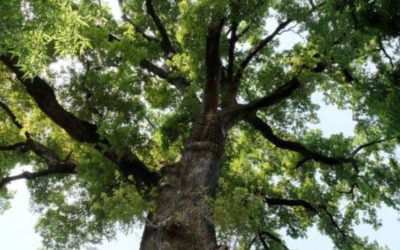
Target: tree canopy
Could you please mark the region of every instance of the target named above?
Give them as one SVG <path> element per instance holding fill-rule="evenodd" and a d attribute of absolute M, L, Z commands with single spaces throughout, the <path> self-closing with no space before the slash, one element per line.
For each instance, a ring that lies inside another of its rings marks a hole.
<path fill-rule="evenodd" d="M 379 227 L 376 211 L 382 204 L 400 210 L 400 165 L 396 149 L 400 139 L 400 90 L 399 33 L 400 2 L 395 0 L 280 0 L 119 0 L 121 17 L 113 16 L 104 2 L 87 0 L 9 0 L 0 2 L 0 211 L 7 209 L 12 195 L 7 189 L 8 183 L 27 178 L 34 211 L 41 215 L 37 228 L 47 249 L 79 249 L 114 237 L 117 229 L 130 231 L 136 223 L 151 224 L 148 216 L 160 206 L 163 186 L 182 180 L 196 174 L 195 169 L 175 175 L 170 174 L 187 150 L 203 150 L 204 136 L 213 138 L 207 146 L 214 155 L 222 155 L 217 171 L 208 177 L 216 181 L 218 186 L 200 197 L 212 209 L 211 224 L 215 225 L 218 242 L 234 242 L 237 249 L 287 249 L 282 236 L 301 238 L 306 236 L 306 230 L 315 225 L 321 233 L 328 235 L 338 249 L 381 249 L 379 244 L 355 235 L 354 226 L 363 222 Z M 311 128 L 310 124 L 318 122 L 318 105 L 310 100 L 313 93 L 323 93 L 326 102 L 352 111 L 355 123 L 354 136 L 339 134 L 324 137 L 320 130 Z M 282 37 L 288 32 L 300 36 L 301 40 L 289 48 L 281 49 Z M 19 165 L 32 165 L 32 171 L 14 174 Z M 169 217 L 177 223 L 180 210 Z M 199 120 L 207 124 L 198 131 Z M 168 227 L 160 223 L 154 227 Z"/>

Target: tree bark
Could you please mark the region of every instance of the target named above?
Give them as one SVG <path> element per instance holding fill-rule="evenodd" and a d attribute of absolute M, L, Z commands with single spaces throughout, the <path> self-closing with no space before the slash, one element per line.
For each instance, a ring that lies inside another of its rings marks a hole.
<path fill-rule="evenodd" d="M 141 250 L 157 250 L 161 249 L 165 250 L 196 249 L 218 249 L 214 225 L 212 221 L 213 208 L 209 198 L 215 198 L 220 170 L 224 144 L 224 133 L 221 119 L 216 115 L 210 114 L 201 116 L 199 120 L 195 122 L 190 136 L 184 150 L 183 149 L 181 161 L 166 167 L 162 171 L 163 177 L 159 184 L 157 196 L 155 201 L 156 205 L 155 209 L 148 216 L 148 220 L 146 224 L 142 239 Z"/>

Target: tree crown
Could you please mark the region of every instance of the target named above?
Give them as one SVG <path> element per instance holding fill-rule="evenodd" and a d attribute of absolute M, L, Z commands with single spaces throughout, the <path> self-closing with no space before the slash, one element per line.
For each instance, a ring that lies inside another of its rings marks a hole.
<path fill-rule="evenodd" d="M 292 238 L 304 237 L 307 228 L 315 224 L 321 232 L 330 236 L 339 249 L 378 249 L 377 245 L 354 235 L 353 226 L 361 222 L 379 226 L 376 210 L 382 203 L 397 210 L 400 206 L 398 157 L 395 153 L 400 134 L 398 39 L 399 29 L 397 22 L 400 4 L 392 0 L 370 1 L 338 1 L 182 0 L 178 1 L 146 0 L 120 1 L 121 17 L 113 16 L 105 4 L 97 1 L 67 1 L 12 0 L 2 1 L 0 11 L 0 59 L 0 90 L 0 208 L 4 210 L 11 196 L 5 185 L 16 179 L 28 179 L 34 208 L 42 215 L 36 229 L 44 237 L 44 245 L 56 249 L 66 247 L 73 249 L 114 236 L 116 226 L 128 230 L 134 223 L 145 221 L 144 212 L 153 209 L 152 198 L 162 175 L 163 167 L 174 162 L 183 148 L 192 124 L 202 115 L 222 119 L 227 137 L 217 199 L 208 201 L 213 203 L 219 238 L 229 240 L 236 236 L 242 249 L 251 244 L 259 248 L 269 245 L 273 249 L 285 249 L 284 242 L 277 237 L 282 230 Z M 318 129 L 311 129 L 309 125 L 317 122 L 318 105 L 312 102 L 311 95 L 317 92 L 323 94 L 326 102 L 352 111 L 355 123 L 354 136 L 337 134 L 326 137 Z M 16 175 L 10 174 L 15 166 L 31 164 L 34 170 Z M 290 42 L 283 40 L 294 36 L 302 38 L 291 46 L 280 46 Z"/>

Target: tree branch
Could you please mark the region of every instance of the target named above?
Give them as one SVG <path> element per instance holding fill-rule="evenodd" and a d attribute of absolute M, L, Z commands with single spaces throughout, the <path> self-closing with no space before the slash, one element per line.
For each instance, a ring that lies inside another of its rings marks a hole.
<path fill-rule="evenodd" d="M 169 58 L 172 57 L 172 56 L 175 52 L 171 43 L 167 32 L 165 28 L 160 19 L 155 12 L 152 0 L 145 0 L 146 8 L 147 11 L 157 28 L 162 38 L 161 46 L 164 51 Z"/>
<path fill-rule="evenodd" d="M 339 193 L 345 194 L 349 194 L 352 196 L 352 200 L 354 200 L 355 193 L 355 189 L 358 188 L 357 180 L 360 176 L 360 170 L 359 166 L 358 166 L 355 158 L 357 153 L 366 148 L 383 142 L 392 140 L 394 138 L 388 138 L 386 139 L 381 139 L 369 142 L 361 145 L 354 149 L 351 154 L 352 161 L 351 162 L 352 165 L 354 170 L 354 174 L 352 178 L 353 180 L 351 184 L 350 189 L 346 191 L 339 191 Z"/>
<path fill-rule="evenodd" d="M 25 153 L 29 151 L 31 151 L 41 158 L 42 159 L 50 166 L 55 166 L 61 162 L 61 161 L 55 152 L 41 143 L 34 140 L 29 137 L 28 138 L 25 142 L 19 142 L 11 145 L 1 146 L 0 147 L 0 151 L 15 151 L 19 153 Z M 67 162 L 68 160 L 64 161 L 62 162 Z"/>
<path fill-rule="evenodd" d="M 62 128 L 73 138 L 81 142 L 94 143 L 99 141 L 100 137 L 97 131 L 97 127 L 89 122 L 80 119 L 71 113 L 65 110 L 59 103 L 52 88 L 41 78 L 37 76 L 32 79 L 26 78 L 25 79 L 24 74 L 18 66 L 16 58 L 12 58 L 11 55 L 0 55 L 0 60 L 15 74 L 17 78 L 25 87 L 30 96 L 33 98 L 41 110 L 51 119 Z"/>
<path fill-rule="evenodd" d="M 0 151 L 16 151 L 16 150 L 21 152 L 25 152 L 27 151 L 27 147 L 26 142 L 19 142 L 17 143 L 16 143 L 9 145 L 4 146 L 0 146 Z"/>
<path fill-rule="evenodd" d="M 231 27 L 231 35 L 229 40 L 228 57 L 228 63 L 227 74 L 228 82 L 231 83 L 233 82 L 234 69 L 235 51 L 235 46 L 238 38 L 237 37 L 237 33 L 238 23 L 236 22 L 232 22 Z"/>
<path fill-rule="evenodd" d="M 238 86 L 234 81 L 235 56 L 235 49 L 236 43 L 238 39 L 237 34 L 238 22 L 232 21 L 230 29 L 231 34 L 229 40 L 228 52 L 228 56 L 227 75 L 223 74 L 222 77 L 221 84 L 223 88 L 223 96 L 222 103 L 223 107 L 232 106 L 237 104 L 236 98 Z"/>
<path fill-rule="evenodd" d="M 359 146 L 355 149 L 354 149 L 351 154 L 353 158 L 357 153 L 365 148 L 378 144 L 383 142 L 392 140 L 394 138 L 388 138 L 384 139 L 381 139 L 369 142 L 365 144 L 363 144 Z"/>
<path fill-rule="evenodd" d="M 18 121 L 16 117 L 10 108 L 4 103 L 0 101 L 0 108 L 2 108 L 10 118 L 14 124 L 17 128 L 21 129 L 23 128 L 21 124 Z"/>
<path fill-rule="evenodd" d="M 30 138 L 28 138 L 26 143 L 27 147 L 31 150 L 38 156 L 42 158 L 49 166 L 53 166 L 57 165 L 61 161 L 57 154 L 52 150 L 39 142 L 36 141 Z"/>
<path fill-rule="evenodd" d="M 95 144 L 95 148 L 101 152 L 107 158 L 116 164 L 123 177 L 132 176 L 139 191 L 146 192 L 150 190 L 158 181 L 159 177 L 157 173 L 150 171 L 144 163 L 135 155 L 128 150 L 122 156 L 113 151 L 110 143 L 106 140 L 100 139 L 100 136 L 97 132 L 97 126 L 88 122 L 78 118 L 64 109 L 58 102 L 51 86 L 40 77 L 35 77 L 32 79 L 24 78 L 21 69 L 17 66 L 17 60 L 9 55 L 0 55 L 0 60 L 16 75 L 18 80 L 24 85 L 28 93 L 34 100 L 42 111 L 53 121 L 62 128 L 73 138 L 81 142 L 91 143 Z"/>
<path fill-rule="evenodd" d="M 129 18 L 124 11 L 123 4 L 123 0 L 118 0 L 119 5 L 122 13 L 122 16 L 121 17 L 124 22 L 129 23 L 133 27 L 135 32 L 139 34 L 148 41 L 151 42 L 161 42 L 154 37 L 148 35 Z"/>
<path fill-rule="evenodd" d="M 221 33 L 225 18 L 221 18 L 223 19 L 213 20 L 208 30 L 206 44 L 206 83 L 204 88 L 203 99 L 203 113 L 216 112 L 218 105 L 218 88 L 220 83 L 221 73 L 221 66 L 220 53 L 219 49 Z"/>
<path fill-rule="evenodd" d="M 322 61 L 316 63 L 315 67 L 311 68 L 303 64 L 298 72 L 298 73 L 283 85 L 279 87 L 271 94 L 254 101 L 242 106 L 241 111 L 247 114 L 253 113 L 262 108 L 266 108 L 270 106 L 274 105 L 283 100 L 287 98 L 295 91 L 301 87 L 301 83 L 297 78 L 301 73 L 304 69 L 307 69 L 314 73 L 320 73 L 324 71 L 327 65 Z M 314 57 L 318 57 L 317 53 Z"/>
<path fill-rule="evenodd" d="M 262 231 L 264 232 L 260 232 L 259 235 L 265 235 L 269 238 L 276 242 L 283 247 L 284 250 L 289 250 L 289 249 L 280 238 L 271 233 L 267 231 Z"/>
<path fill-rule="evenodd" d="M 272 128 L 266 123 L 256 116 L 246 117 L 246 121 L 249 123 L 257 130 L 268 140 L 273 144 L 279 148 L 294 151 L 301 154 L 306 158 L 314 160 L 314 161 L 330 165 L 335 165 L 347 163 L 351 163 L 353 158 L 339 158 L 341 157 L 336 158 L 322 155 L 322 154 L 312 151 L 308 149 L 303 145 L 297 142 L 286 140 L 280 138 L 274 134 Z"/>
<path fill-rule="evenodd" d="M 239 39 L 245 35 L 250 29 L 250 24 L 249 24 L 239 33 L 238 33 L 236 37 L 238 38 L 236 39 Z"/>
<path fill-rule="evenodd" d="M 349 69 L 345 68 L 341 69 L 341 71 L 344 77 L 345 82 L 348 83 L 352 83 L 354 79 L 353 75 L 350 73 Z"/>
<path fill-rule="evenodd" d="M 270 206 L 287 206 L 291 207 L 296 206 L 300 206 L 302 207 L 308 211 L 314 214 L 318 213 L 318 210 L 310 203 L 304 200 L 298 199 L 293 199 L 295 200 L 290 199 L 272 198 L 270 198 L 266 196 L 264 196 L 265 202 L 267 204 Z"/>
<path fill-rule="evenodd" d="M 258 110 L 262 108 L 266 108 L 270 106 L 274 105 L 283 100 L 287 98 L 296 90 L 300 88 L 301 84 L 301 82 L 296 78 L 298 77 L 293 77 L 293 78 L 278 88 L 271 94 L 242 106 L 242 112 L 245 112 L 246 114 L 253 113 Z"/>
<path fill-rule="evenodd" d="M 51 168 L 50 168 L 36 172 L 29 172 L 25 171 L 20 174 L 6 177 L 1 180 L 0 181 L 0 188 L 1 190 L 4 186 L 13 181 L 22 179 L 33 180 L 42 177 L 55 175 L 76 174 L 76 164 L 72 162 L 63 162 Z"/>
<path fill-rule="evenodd" d="M 258 236 L 264 248 L 264 250 L 270 250 L 270 249 L 267 243 L 264 238 L 263 238 L 261 233 L 259 233 Z"/>
<path fill-rule="evenodd" d="M 30 180 L 45 176 L 56 174 L 61 174 L 76 173 L 76 163 L 72 161 L 67 157 L 65 161 L 61 161 L 57 155 L 53 150 L 38 142 L 32 139 L 29 133 L 25 132 L 27 140 L 25 142 L 21 142 L 6 146 L 0 146 L 0 151 L 15 151 L 19 153 L 25 153 L 31 150 L 35 154 L 42 159 L 49 165 L 47 169 L 32 173 L 26 171 L 20 174 L 6 177 L 0 180 L 0 189 L 10 182 L 21 179 L 28 179 Z M 0 105 L 7 113 L 12 119 L 14 124 L 20 129 L 23 129 L 23 127 L 9 107 L 5 104 L 0 102 Z"/>
<path fill-rule="evenodd" d="M 378 44 L 380 49 L 388 60 L 389 60 L 389 62 L 393 70 L 395 67 L 395 65 L 392 58 L 389 54 L 385 48 L 383 43 L 381 39 L 379 37 L 378 40 Z"/>
<path fill-rule="evenodd" d="M 251 250 L 252 248 L 252 246 L 256 241 L 258 237 L 258 235 L 255 237 L 250 241 L 245 249 L 246 250 Z"/>
<path fill-rule="evenodd" d="M 145 39 L 149 42 L 155 42 L 159 43 L 160 41 L 154 37 L 148 35 L 135 24 L 131 19 L 126 16 L 128 15 L 123 14 L 122 16 L 122 20 L 130 24 L 133 28 L 135 32 L 139 34 Z"/>
<path fill-rule="evenodd" d="M 18 175 L 3 178 L 0 182 L 0 188 L 12 181 L 20 179 L 35 179 L 44 176 L 58 174 L 75 173 L 76 169 L 76 163 L 70 160 L 71 151 L 65 159 L 66 160 L 61 160 L 57 154 L 53 150 L 38 142 L 32 139 L 29 133 L 27 131 L 25 134 L 27 138 L 26 142 L 16 143 L 12 145 L 4 146 L 0 146 L 0 150 L 7 151 L 13 150 L 22 153 L 24 153 L 30 150 L 46 162 L 48 166 L 48 169 L 33 173 L 29 172 L 24 172 Z M 131 154 L 125 154 L 121 157 L 114 152 L 108 149 L 105 151 L 98 148 L 108 159 L 117 164 L 120 171 L 125 177 L 132 176 L 135 180 L 135 184 L 141 192 L 146 194 L 149 190 L 144 190 L 154 184 L 158 182 L 158 176 L 152 172 L 148 171 L 145 165 L 135 156 Z M 18 122 L 14 114 L 10 111 L 16 122 Z M 145 172 L 140 170 L 145 169 Z"/>
<path fill-rule="evenodd" d="M 323 205 L 315 206 L 309 202 L 304 200 L 294 199 L 296 200 L 287 199 L 273 198 L 269 198 L 264 194 L 260 194 L 259 192 L 259 194 L 264 196 L 266 204 L 270 205 L 271 206 L 290 206 L 288 207 L 298 206 L 302 207 L 307 210 L 313 214 L 315 214 L 322 218 L 326 216 L 335 229 L 335 230 L 339 232 L 344 240 L 346 240 L 350 238 L 344 231 L 331 213 L 327 210 L 327 207 Z"/>
<path fill-rule="evenodd" d="M 254 57 L 260 53 L 264 48 L 267 45 L 278 35 L 280 31 L 281 31 L 289 24 L 293 21 L 292 19 L 288 19 L 278 25 L 272 33 L 260 41 L 256 46 L 251 49 L 249 53 L 242 62 L 236 74 L 235 79 L 238 83 L 239 82 L 242 76 L 245 69 Z"/>
<path fill-rule="evenodd" d="M 296 163 L 295 168 L 296 169 L 300 168 L 302 165 L 311 160 L 313 159 L 307 158 L 303 158 L 303 159 Z"/>
<path fill-rule="evenodd" d="M 29 132 L 25 132 L 26 140 L 25 142 L 16 143 L 12 145 L 6 146 L 0 146 L 0 150 L 6 151 L 10 151 L 12 150 L 17 151 L 21 153 L 24 153 L 30 150 L 34 152 L 38 156 L 41 158 L 51 167 L 59 164 L 60 160 L 56 153 L 51 149 L 37 141 L 33 140 Z M 9 107 L 5 104 L 0 102 L 0 106 L 5 110 L 6 110 L 8 115 L 12 118 L 13 122 L 19 129 L 23 129 L 23 127 Z"/>
<path fill-rule="evenodd" d="M 162 68 L 145 59 L 141 60 L 140 65 L 143 69 L 145 69 L 159 77 L 165 80 L 182 92 L 186 90 L 189 85 L 188 81 L 184 78 L 179 76 L 175 77 L 170 75 L 172 74 L 166 71 Z"/>
<path fill-rule="evenodd" d="M 325 208 L 323 208 L 323 210 L 328 218 L 331 224 L 332 224 L 336 231 L 338 231 L 341 235 L 344 241 L 349 239 L 349 237 L 343 230 L 339 225 L 339 224 L 335 219 L 333 215 Z M 323 216 L 320 212 L 319 216 L 321 217 Z"/>
<path fill-rule="evenodd" d="M 308 0 L 309 3 L 312 8 L 312 9 L 316 9 L 317 7 L 313 1 L 314 0 Z"/>

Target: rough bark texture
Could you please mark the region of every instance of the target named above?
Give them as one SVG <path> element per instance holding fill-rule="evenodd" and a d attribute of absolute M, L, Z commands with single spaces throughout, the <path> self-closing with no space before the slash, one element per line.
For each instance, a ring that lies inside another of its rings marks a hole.
<path fill-rule="evenodd" d="M 162 181 L 160 183 L 156 200 L 156 208 L 149 216 L 142 239 L 141 250 L 156 250 L 161 249 L 165 250 L 196 249 L 218 249 L 214 226 L 211 220 L 212 214 L 212 207 L 207 198 L 214 198 L 215 196 L 220 169 L 224 140 L 223 126 L 217 115 L 207 115 L 200 118 L 193 126 L 191 135 L 185 148 L 182 153 L 182 157 L 180 161 L 170 166 L 164 168 Z"/>

